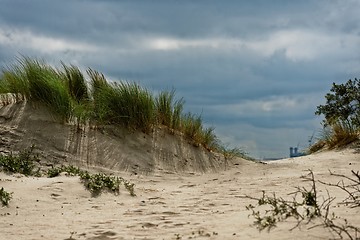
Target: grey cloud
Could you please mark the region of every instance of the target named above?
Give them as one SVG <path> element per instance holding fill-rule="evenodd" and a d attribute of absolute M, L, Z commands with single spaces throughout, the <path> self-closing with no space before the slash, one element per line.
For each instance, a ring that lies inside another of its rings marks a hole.
<path fill-rule="evenodd" d="M 5 29 L 9 33 L 30 33 L 31 37 L 44 37 L 47 42 L 40 46 L 29 45 L 29 39 L 22 38 L 15 44 L 0 38 L 0 63 L 8 64 L 19 54 L 44 59 L 53 64 L 59 64 L 60 60 L 78 65 L 84 69 L 91 67 L 104 73 L 109 79 L 116 80 L 122 79 L 139 82 L 155 92 L 175 88 L 178 96 L 186 99 L 186 110 L 201 114 L 206 124 L 214 125 L 220 137 L 234 145 L 248 145 L 249 151 L 259 156 L 287 156 L 288 145 L 306 141 L 308 135 L 320 127 L 320 121 L 314 114 L 315 108 L 324 101 L 323 96 L 329 89 L 332 82 L 341 82 L 359 75 L 359 44 L 360 28 L 358 24 L 360 17 L 356 12 L 359 6 L 358 1 L 335 1 L 317 0 L 295 1 L 277 0 L 233 1 L 171 1 L 167 0 L 149 1 L 95 1 L 0 0 L 0 32 Z M 280 101 L 293 101 L 297 104 L 281 109 Z M 51 51 L 49 46 L 60 40 L 64 46 Z"/>
<path fill-rule="evenodd" d="M 318 13 L 322 11 L 323 5 L 328 5 L 328 1 L 321 1 L 322 4 L 316 4 L 320 1 L 305 1 L 289 3 L 288 1 L 254 1 L 250 2 L 242 1 L 226 1 L 226 3 L 217 1 L 100 1 L 46 1 L 42 0 L 26 1 L 17 0 L 11 1 L 5 0 L 0 12 L 2 21 L 17 26 L 24 26 L 54 34 L 67 34 L 79 38 L 90 38 L 106 40 L 120 38 L 124 35 L 140 33 L 151 34 L 161 34 L 189 38 L 200 36 L 219 35 L 251 37 L 252 38 L 277 29 L 298 26 L 314 26 L 314 18 L 321 19 Z M 307 18 L 303 16 L 303 11 L 307 11 Z"/>

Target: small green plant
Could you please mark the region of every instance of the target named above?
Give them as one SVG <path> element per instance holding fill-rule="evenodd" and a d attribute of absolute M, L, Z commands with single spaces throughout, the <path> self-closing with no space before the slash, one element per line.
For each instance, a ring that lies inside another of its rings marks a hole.
<path fill-rule="evenodd" d="M 64 172 L 68 174 L 70 176 L 81 176 L 81 174 L 83 174 L 84 170 L 83 172 L 80 168 L 70 165 L 69 166 L 53 167 L 49 169 L 48 168 L 47 175 L 50 178 L 56 177 L 60 175 L 60 173 Z"/>
<path fill-rule="evenodd" d="M 135 191 L 134 189 L 135 185 L 134 183 L 130 183 L 129 181 L 122 179 L 124 185 L 126 189 L 127 189 L 131 196 L 136 196 Z"/>
<path fill-rule="evenodd" d="M 0 190 L 0 200 L 2 204 L 2 206 L 8 206 L 9 202 L 10 201 L 12 197 L 12 193 L 10 193 L 4 190 L 3 186 Z"/>
<path fill-rule="evenodd" d="M 119 177 L 111 176 L 101 173 L 94 174 L 92 175 L 87 172 L 85 172 L 80 176 L 86 187 L 94 196 L 96 196 L 100 195 L 103 190 L 107 190 L 114 193 L 114 194 L 118 195 L 120 191 L 120 185 L 123 179 Z"/>
<path fill-rule="evenodd" d="M 238 147 L 232 148 L 230 148 L 226 146 L 220 146 L 219 149 L 220 149 L 222 154 L 223 154 L 224 159 L 229 160 L 231 160 L 235 158 L 236 157 L 243 157 L 245 154 L 245 152 L 239 148 Z"/>
<path fill-rule="evenodd" d="M 34 171 L 35 166 L 35 162 L 39 161 L 39 159 L 37 155 L 33 153 L 34 149 L 34 145 L 22 151 L 20 151 L 18 155 L 14 155 L 11 153 L 10 155 L 0 156 L 0 166 L 4 171 L 12 173 L 19 173 L 23 174 L 27 176 L 34 175 L 39 175 L 39 169 L 38 171 Z"/>
<path fill-rule="evenodd" d="M 63 172 L 61 168 L 55 168 L 53 167 L 49 169 L 48 168 L 47 175 L 49 178 L 53 178 L 59 176 L 61 172 Z"/>
<path fill-rule="evenodd" d="M 236 157 L 248 158 L 246 155 L 246 153 L 244 151 L 237 147 L 231 148 L 226 145 L 220 144 L 218 144 L 217 147 L 218 151 L 223 155 L 224 159 L 225 171 L 227 168 L 229 163 L 228 162 L 232 160 Z"/>

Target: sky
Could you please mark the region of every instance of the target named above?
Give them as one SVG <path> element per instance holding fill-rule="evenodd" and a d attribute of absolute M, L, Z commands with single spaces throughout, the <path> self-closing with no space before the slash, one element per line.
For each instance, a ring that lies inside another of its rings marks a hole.
<path fill-rule="evenodd" d="M 0 66 L 4 67 L 14 62 L 21 55 L 44 60 L 49 64 L 60 65 L 60 61 L 78 66 L 82 69 L 92 68 L 101 72 L 111 81 L 125 80 L 138 83 L 155 93 L 175 89 L 177 97 L 185 99 L 185 110 L 202 116 L 205 126 L 215 127 L 215 133 L 225 146 L 241 148 L 251 156 L 258 158 L 272 158 L 289 157 L 289 147 L 307 148 L 312 135 L 315 139 L 321 135 L 321 116 L 315 116 L 316 106 L 325 103 L 325 94 L 330 90 L 332 82 L 341 83 L 359 76 L 360 66 L 360 0 L 304 0 L 300 1 L 282 0 L 221 0 L 60 0 L 0 0 Z"/>

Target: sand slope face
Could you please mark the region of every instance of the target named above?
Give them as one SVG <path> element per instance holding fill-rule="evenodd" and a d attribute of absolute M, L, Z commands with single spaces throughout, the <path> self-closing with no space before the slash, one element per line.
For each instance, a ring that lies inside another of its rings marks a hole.
<path fill-rule="evenodd" d="M 192 171 L 200 172 L 217 171 L 223 164 L 219 157 L 203 148 L 194 146 L 181 136 L 169 133 L 162 129 L 156 129 L 150 134 L 135 132 L 113 126 L 106 126 L 101 129 L 96 129 L 85 126 L 79 131 L 75 125 L 62 124 L 55 120 L 46 108 L 23 101 L 16 103 L 11 103 L 0 108 L 0 130 L 1 134 L 0 145 L 0 151 L 6 153 L 23 149 L 34 144 L 39 152 L 42 159 L 58 164 L 71 164 L 81 166 L 106 168 L 114 170 L 122 170 L 140 173 L 150 173 L 156 170 L 164 170 L 173 172 Z"/>

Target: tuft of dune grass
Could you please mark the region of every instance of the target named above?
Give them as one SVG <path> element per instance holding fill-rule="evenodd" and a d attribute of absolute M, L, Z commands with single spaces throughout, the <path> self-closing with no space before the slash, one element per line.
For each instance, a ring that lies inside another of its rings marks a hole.
<path fill-rule="evenodd" d="M 332 149 L 344 147 L 357 141 L 359 141 L 360 135 L 358 128 L 355 126 L 343 121 L 335 121 L 330 125 L 326 126 L 323 130 L 321 136 L 319 140 L 308 149 L 309 153 L 313 153 L 325 148 Z"/>

